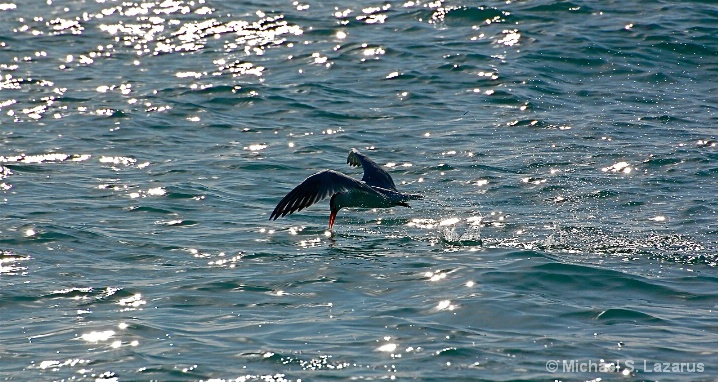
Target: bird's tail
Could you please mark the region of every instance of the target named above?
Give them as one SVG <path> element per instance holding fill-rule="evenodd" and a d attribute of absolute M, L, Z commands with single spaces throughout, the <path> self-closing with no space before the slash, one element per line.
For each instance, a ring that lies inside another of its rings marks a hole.
<path fill-rule="evenodd" d="M 409 194 L 409 200 L 418 200 L 423 199 L 423 195 L 417 194 Z"/>
<path fill-rule="evenodd" d="M 410 207 L 410 205 L 405 201 L 423 199 L 423 196 L 418 194 L 404 194 L 402 195 L 404 198 L 402 202 L 397 203 L 398 205 L 411 208 Z"/>

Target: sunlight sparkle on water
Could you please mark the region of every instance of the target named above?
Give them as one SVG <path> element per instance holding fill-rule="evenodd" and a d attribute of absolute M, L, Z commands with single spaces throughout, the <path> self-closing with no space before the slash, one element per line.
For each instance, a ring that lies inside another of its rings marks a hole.
<path fill-rule="evenodd" d="M 202 77 L 202 73 L 189 71 L 185 71 L 187 72 L 179 72 L 174 75 L 178 78 L 193 78 L 197 79 Z"/>
<path fill-rule="evenodd" d="M 469 224 L 474 225 L 480 225 L 482 221 L 482 216 L 472 216 L 466 219 Z"/>
<path fill-rule="evenodd" d="M 462 219 L 457 218 L 453 217 L 455 218 L 451 218 L 443 220 L 439 223 L 439 226 L 442 226 L 453 225 L 459 222 Z"/>
<path fill-rule="evenodd" d="M 612 172 L 617 173 L 621 172 L 622 173 L 627 174 L 631 173 L 632 169 L 629 163 L 624 161 L 622 161 L 607 167 L 604 167 L 600 170 L 603 172 Z"/>
<path fill-rule="evenodd" d="M 142 299 L 142 295 L 140 294 L 135 294 L 135 295 L 125 298 L 121 299 L 118 301 L 118 305 L 129 307 L 126 309 L 131 310 L 135 310 L 131 308 L 138 308 L 141 306 L 146 304 L 146 301 Z"/>
<path fill-rule="evenodd" d="M 305 240 L 301 240 L 298 244 L 300 247 L 305 248 L 311 248 L 319 246 L 321 243 L 321 239 L 318 237 L 314 239 Z M 329 236 L 332 235 L 330 231 Z"/>
<path fill-rule="evenodd" d="M 449 300 L 443 300 L 439 302 L 436 309 L 439 310 L 454 310 L 456 307 L 456 305 L 451 304 L 451 301 Z"/>
<path fill-rule="evenodd" d="M 432 271 L 428 271 L 424 273 L 425 277 L 429 278 L 429 281 L 438 281 L 443 279 L 447 277 L 447 273 L 439 271 L 431 272 Z"/>
<path fill-rule="evenodd" d="M 14 157 L 4 157 L 0 156 L 0 162 L 17 162 L 29 164 L 30 163 L 62 162 L 68 159 L 75 157 L 66 154 L 56 153 L 48 153 L 50 154 L 26 155 L 22 155 Z"/>
<path fill-rule="evenodd" d="M 41 369 L 51 369 L 54 371 L 60 370 L 61 366 L 68 366 L 73 367 L 79 364 L 85 364 L 90 362 L 90 360 L 76 359 L 69 359 L 63 362 L 55 360 L 50 360 L 42 361 L 37 367 Z"/>
<path fill-rule="evenodd" d="M 427 219 L 415 218 L 406 224 L 410 227 L 415 227 L 427 229 L 430 229 L 436 226 L 436 221 L 433 219 Z"/>
<path fill-rule="evenodd" d="M 166 190 L 161 187 L 155 187 L 157 188 L 152 188 L 147 190 L 147 195 L 158 196 L 162 196 L 166 194 Z"/>
<path fill-rule="evenodd" d="M 502 31 L 502 32 L 504 36 L 500 39 L 496 41 L 498 45 L 499 44 L 507 46 L 512 46 L 518 43 L 520 39 L 521 35 L 518 30 L 514 29 L 515 30 L 506 30 Z"/>
<path fill-rule="evenodd" d="M 385 50 L 381 47 L 377 47 L 373 48 L 368 48 L 364 49 L 363 54 L 365 56 L 374 56 L 381 55 L 385 54 Z"/>
<path fill-rule="evenodd" d="M 97 343 L 95 342 L 105 341 L 109 339 L 115 335 L 115 331 L 111 330 L 105 331 L 94 331 L 81 335 L 81 339 L 87 342 L 92 342 Z"/>
<path fill-rule="evenodd" d="M 125 166 L 129 166 L 135 164 L 137 160 L 133 158 L 127 157 L 121 157 L 119 156 L 115 157 L 111 157 L 103 156 L 99 158 L 99 162 L 102 163 L 116 164 L 121 164 Z"/>
<path fill-rule="evenodd" d="M 12 252 L 0 250 L 0 275 L 10 275 L 27 274 L 27 267 L 22 266 L 17 264 L 21 261 L 26 261 L 32 259 L 28 256 L 19 256 L 12 254 Z"/>
<path fill-rule="evenodd" d="M 245 150 L 256 151 L 260 151 L 268 147 L 268 145 L 264 144 L 252 144 L 244 148 Z"/>
<path fill-rule="evenodd" d="M 395 351 L 397 347 L 397 344 L 393 343 L 388 343 L 377 348 L 376 350 L 382 352 L 386 352 L 391 353 Z"/>
<path fill-rule="evenodd" d="M 345 131 L 341 128 L 335 129 L 328 128 L 328 129 L 322 131 L 322 134 L 326 134 L 328 135 L 335 134 Z"/>
<path fill-rule="evenodd" d="M 211 265 L 231 268 L 235 268 L 237 264 L 241 261 L 243 257 L 243 253 L 241 252 L 234 256 L 230 257 L 226 257 L 226 255 L 224 252 L 220 252 L 217 256 L 221 258 L 208 262 L 208 265 Z"/>
<path fill-rule="evenodd" d="M 313 62 L 317 64 L 323 64 L 327 63 L 328 59 L 328 57 L 324 56 L 317 52 L 316 52 L 312 54 Z"/>
<path fill-rule="evenodd" d="M 145 198 L 151 196 L 163 196 L 167 193 L 165 189 L 161 187 L 155 187 L 157 188 L 152 188 L 145 191 L 139 190 L 141 191 L 130 192 L 129 197 L 133 199 L 143 197 L 141 198 Z"/>

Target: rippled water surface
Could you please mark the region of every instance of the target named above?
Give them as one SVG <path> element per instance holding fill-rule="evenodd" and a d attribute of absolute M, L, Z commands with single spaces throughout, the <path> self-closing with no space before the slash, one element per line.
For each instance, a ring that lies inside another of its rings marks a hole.
<path fill-rule="evenodd" d="M 118 1 L 0 0 L 0 374 L 3 380 L 158 381 L 489 380 L 715 380 L 718 376 L 717 180 L 718 176 L 718 6 L 710 1 L 314 1 Z M 333 233 L 327 232 L 328 201 L 274 222 L 267 219 L 277 202 L 308 175 L 328 167 L 361 178 L 361 171 L 344 164 L 352 146 L 365 153 L 391 173 L 400 190 L 425 195 L 410 208 L 341 210 Z"/>

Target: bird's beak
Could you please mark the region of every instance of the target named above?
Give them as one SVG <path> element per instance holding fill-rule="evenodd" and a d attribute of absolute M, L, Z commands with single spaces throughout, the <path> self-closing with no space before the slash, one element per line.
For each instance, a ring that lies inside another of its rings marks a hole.
<path fill-rule="evenodd" d="M 338 211 L 334 210 L 331 210 L 330 216 L 329 219 L 329 230 L 331 230 L 334 224 Z"/>

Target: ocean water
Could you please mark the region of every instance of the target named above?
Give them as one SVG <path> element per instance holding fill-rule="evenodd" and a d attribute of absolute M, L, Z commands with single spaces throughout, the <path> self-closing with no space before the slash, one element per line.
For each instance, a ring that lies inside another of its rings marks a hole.
<path fill-rule="evenodd" d="M 412 1 L 2 0 L 0 4 L 0 379 L 10 381 L 301 381 L 360 380 L 458 381 L 563 381 L 718 380 L 718 195 L 718 5 L 711 1 Z M 391 173 L 400 190 L 425 195 L 410 208 L 341 210 L 332 233 L 327 232 L 328 201 L 274 222 L 267 219 L 278 201 L 309 174 L 329 168 L 360 178 L 361 171 L 344 163 L 351 147 L 364 152 Z"/>

